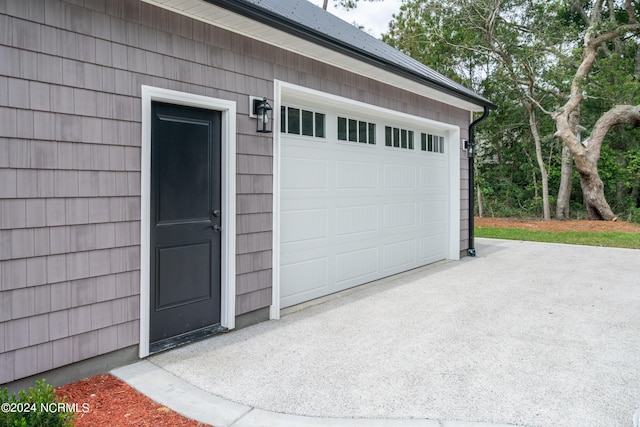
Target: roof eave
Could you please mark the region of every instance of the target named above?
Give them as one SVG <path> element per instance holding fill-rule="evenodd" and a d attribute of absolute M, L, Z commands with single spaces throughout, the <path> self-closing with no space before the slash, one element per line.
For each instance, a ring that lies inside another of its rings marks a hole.
<path fill-rule="evenodd" d="M 462 93 L 433 80 L 377 56 L 307 27 L 285 17 L 273 13 L 256 5 L 239 0 L 203 0 L 267 25 L 327 48 L 356 58 L 362 61 L 416 82 L 464 100 L 473 104 L 494 110 L 498 107 L 481 96 L 472 96 Z"/>

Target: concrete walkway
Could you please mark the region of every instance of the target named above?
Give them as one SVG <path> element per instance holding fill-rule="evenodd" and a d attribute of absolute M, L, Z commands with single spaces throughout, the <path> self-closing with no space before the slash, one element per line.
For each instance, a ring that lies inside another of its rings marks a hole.
<path fill-rule="evenodd" d="M 333 427 L 337 426 L 344 427 L 513 427 L 505 424 L 475 423 L 437 420 L 395 419 L 369 419 L 312 417 L 278 413 L 241 404 L 211 394 L 192 385 L 148 361 L 144 360 L 120 368 L 114 369 L 111 373 L 157 402 L 197 421 L 219 427 Z"/>
<path fill-rule="evenodd" d="M 115 370 L 115 374 L 158 401 L 196 419 L 217 426 L 466 426 L 507 425 L 530 426 L 631 426 L 633 414 L 640 402 L 640 251 L 591 247 L 477 239 L 478 257 L 440 263 L 326 298 L 322 303 L 285 314 L 280 321 L 267 322 L 150 357 L 145 361 Z M 195 409 L 207 412 L 201 419 Z"/>

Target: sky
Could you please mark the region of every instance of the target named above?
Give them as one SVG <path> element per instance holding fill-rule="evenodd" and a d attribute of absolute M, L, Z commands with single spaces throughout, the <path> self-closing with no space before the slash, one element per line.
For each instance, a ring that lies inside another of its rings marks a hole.
<path fill-rule="evenodd" d="M 388 28 L 388 24 L 391 20 L 393 14 L 399 12 L 403 0 L 386 0 L 371 2 L 362 0 L 358 2 L 357 8 L 347 11 L 340 7 L 335 7 L 335 0 L 329 0 L 328 11 L 349 23 L 355 22 L 360 25 L 364 26 L 364 30 L 368 32 L 375 37 L 380 38 L 381 34 L 387 32 Z M 315 5 L 322 7 L 323 0 L 309 0 Z"/>

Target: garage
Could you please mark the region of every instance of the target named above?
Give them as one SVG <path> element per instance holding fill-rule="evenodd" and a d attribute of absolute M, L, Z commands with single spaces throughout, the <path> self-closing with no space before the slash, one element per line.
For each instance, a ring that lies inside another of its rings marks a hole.
<path fill-rule="evenodd" d="M 496 106 L 485 98 L 306 0 L 8 0 L 0 1 L 0 21 L 21 37 L 0 37 L 0 86 L 13 88 L 0 94 L 0 383 L 23 381 L 79 362 L 95 373 L 114 360 L 130 361 L 194 339 L 279 318 L 283 308 L 440 260 L 473 254 L 472 179 L 463 138 L 472 148 L 474 128 Z M 264 115 L 256 116 L 255 99 L 262 101 Z M 39 43 L 47 39 L 66 43 Z"/>
<path fill-rule="evenodd" d="M 459 130 L 453 126 L 319 93 L 292 93 L 288 96 L 283 94 L 280 107 L 279 254 L 280 307 L 284 308 L 448 258 L 457 258 L 459 253 L 459 171 Z"/>

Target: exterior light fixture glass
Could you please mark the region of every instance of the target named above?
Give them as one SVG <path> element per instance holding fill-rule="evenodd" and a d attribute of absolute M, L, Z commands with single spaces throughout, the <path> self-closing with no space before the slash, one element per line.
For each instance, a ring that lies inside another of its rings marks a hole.
<path fill-rule="evenodd" d="M 256 131 L 260 133 L 271 133 L 272 131 L 273 122 L 272 118 L 273 110 L 266 98 L 260 99 L 253 99 L 253 114 L 255 114 L 257 118 L 257 127 Z"/>
<path fill-rule="evenodd" d="M 475 151 L 475 148 L 471 143 L 469 140 L 464 140 L 464 149 L 467 150 L 467 154 L 468 158 L 473 158 L 475 154 L 474 149 Z"/>

